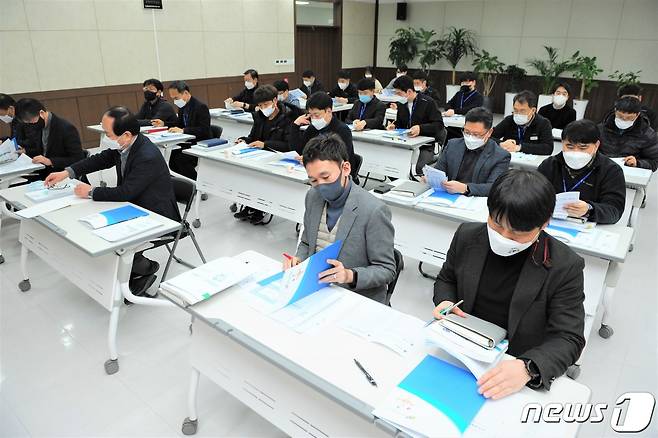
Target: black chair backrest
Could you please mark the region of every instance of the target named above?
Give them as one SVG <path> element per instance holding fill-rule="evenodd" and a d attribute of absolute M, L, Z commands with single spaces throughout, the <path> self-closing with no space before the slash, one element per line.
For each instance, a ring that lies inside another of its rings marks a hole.
<path fill-rule="evenodd" d="M 223 128 L 219 126 L 215 125 L 211 125 L 211 133 L 213 138 L 221 138 L 222 132 L 223 132 Z"/>
<path fill-rule="evenodd" d="M 396 274 L 394 279 L 388 284 L 387 291 L 387 295 L 386 304 L 390 305 L 390 299 L 394 291 L 400 274 L 404 267 L 404 260 L 402 254 L 396 249 L 394 249 L 394 255 L 396 266 Z"/>
<path fill-rule="evenodd" d="M 187 179 L 171 175 L 171 179 L 172 183 L 176 200 L 178 203 L 186 205 L 186 208 L 190 206 L 194 199 L 196 188 L 195 183 Z"/>
<path fill-rule="evenodd" d="M 363 157 L 360 155 L 355 153 L 354 156 L 354 161 L 353 165 L 352 172 L 351 171 L 352 176 L 358 175 L 359 172 L 363 162 Z"/>

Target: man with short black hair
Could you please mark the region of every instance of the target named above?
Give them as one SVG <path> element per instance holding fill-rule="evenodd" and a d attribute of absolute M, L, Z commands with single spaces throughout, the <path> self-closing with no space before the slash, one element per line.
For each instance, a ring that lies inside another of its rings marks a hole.
<path fill-rule="evenodd" d="M 623 85 L 618 88 L 617 95 L 618 99 L 624 97 L 628 96 L 637 98 L 641 103 L 643 99 L 643 88 L 638 84 L 626 84 L 628 85 Z M 652 129 L 657 130 L 657 120 L 656 113 L 653 109 L 642 103 L 641 104 L 641 111 L 647 118 Z M 608 118 L 610 114 L 615 112 L 614 106 L 604 115 L 602 122 Z"/>
<path fill-rule="evenodd" d="M 486 224 L 470 223 L 460 225 L 453 238 L 444 263 L 434 285 L 435 318 L 442 319 L 441 311 L 463 299 L 463 304 L 451 311 L 457 316 L 473 315 L 505 329 L 509 343 L 508 352 L 516 360 L 503 360 L 478 379 L 479 392 L 486 398 L 499 399 L 519 391 L 525 386 L 535 389 L 549 389 L 554 379 L 564 374 L 568 367 L 577 361 L 585 345 L 583 334 L 585 325 L 583 259 L 567 246 L 544 231 L 549 222 L 555 206 L 555 192 L 549 181 L 538 172 L 512 169 L 500 176 L 492 186 L 487 199 L 489 214 Z"/>
<path fill-rule="evenodd" d="M 320 282 L 338 284 L 376 301 L 387 304 L 387 287 L 396 277 L 396 265 L 394 253 L 394 232 L 389 207 L 350 179 L 351 170 L 348 153 L 340 137 L 334 134 L 316 136 L 309 141 L 304 150 L 303 162 L 313 188 L 307 192 L 305 203 L 304 226 L 295 258 L 284 261 L 284 269 L 288 269 L 335 242 L 342 241 L 342 247 L 337 260 L 327 260 L 333 267 L 320 274 Z"/>
<path fill-rule="evenodd" d="M 141 134 L 138 119 L 126 107 L 112 107 L 103 114 L 101 124 L 110 144 L 108 149 L 67 166 L 64 171 L 52 173 L 45 180 L 46 186 L 52 186 L 68 177 L 78 179 L 88 174 L 105 169 L 116 168 L 117 182 L 116 187 L 92 187 L 84 182 L 75 186 L 75 194 L 80 197 L 93 199 L 94 201 L 129 202 L 178 222 L 181 220 L 172 185 L 168 167 L 159 149 L 145 136 Z M 159 264 L 148 259 L 139 252 L 134 255 L 133 266 L 129 286 L 134 295 L 149 297 L 146 292 L 155 280 Z"/>
<path fill-rule="evenodd" d="M 513 114 L 506 117 L 495 127 L 492 135 L 493 139 L 500 142 L 500 146 L 509 152 L 522 152 L 527 154 L 544 155 L 552 155 L 554 144 L 551 124 L 547 119 L 537 113 L 537 97 L 533 92 L 526 90 L 520 92 L 514 97 Z"/>
<path fill-rule="evenodd" d="M 352 178 L 358 178 L 354 164 L 355 162 L 352 134 L 348 126 L 332 114 L 332 100 L 326 92 L 318 92 L 310 96 L 307 102 L 307 106 L 308 114 L 300 116 L 292 123 L 290 134 L 290 142 L 294 147 L 298 154 L 302 155 L 306 144 L 313 138 L 321 134 L 335 133 L 340 137 L 346 147 L 353 174 Z M 303 124 L 309 127 L 302 133 L 300 129 Z"/>
<path fill-rule="evenodd" d="M 631 95 L 616 100 L 614 113 L 609 114 L 605 120 L 598 126 L 601 133 L 601 152 L 611 158 L 623 158 L 626 166 L 650 169 L 654 173 L 658 168 L 658 137 L 650 125 L 649 119 L 643 111 L 639 100 Z"/>
<path fill-rule="evenodd" d="M 244 87 L 242 91 L 237 95 L 226 100 L 235 108 L 241 108 L 248 112 L 255 112 L 255 104 L 253 100 L 254 91 L 259 87 L 259 76 L 257 71 L 253 69 L 248 69 L 243 73 Z"/>
<path fill-rule="evenodd" d="M 9 138 L 14 140 L 16 146 L 23 150 L 27 149 L 34 150 L 40 142 L 39 138 L 40 132 L 22 123 L 16 115 L 16 103 L 13 97 L 7 94 L 0 93 L 0 121 L 9 124 L 10 130 L 9 136 L 0 138 L 0 142 L 4 141 Z"/>
<path fill-rule="evenodd" d="M 435 167 L 445 172 L 449 180 L 443 184 L 447 192 L 466 195 L 486 197 L 494 181 L 502 174 L 508 170 L 511 157 L 509 153 L 503 149 L 491 138 L 493 118 L 491 112 L 484 108 L 473 108 L 465 115 L 465 124 L 462 138 L 455 138 L 448 141 L 442 150 Z"/>
<path fill-rule="evenodd" d="M 375 83 L 373 79 L 368 79 L 364 78 L 359 81 L 357 85 L 358 93 L 358 99 L 346 117 L 346 123 L 352 124 L 355 131 L 361 131 L 365 129 L 382 129 L 386 110 L 386 104 L 380 101 L 375 95 Z"/>
<path fill-rule="evenodd" d="M 431 98 L 435 103 L 438 109 L 441 104 L 441 99 L 440 95 L 436 89 L 429 85 L 428 81 L 428 77 L 426 73 L 421 70 L 417 70 L 413 75 L 414 88 L 416 92 L 424 94 Z"/>
<path fill-rule="evenodd" d="M 174 106 L 163 97 L 164 87 L 161 81 L 153 78 L 143 81 L 144 102 L 136 115 L 141 126 L 148 126 L 153 125 L 155 119 L 162 120 L 165 126 L 175 126 L 177 119 L 177 115 Z"/>
<path fill-rule="evenodd" d="M 448 117 L 452 116 L 456 114 L 465 115 L 470 109 L 483 106 L 484 101 L 483 96 L 476 89 L 476 83 L 477 77 L 475 73 L 471 72 L 464 72 L 459 77 L 461 88 L 446 104 L 446 111 L 441 115 Z"/>
<path fill-rule="evenodd" d="M 596 124 L 592 121 L 584 119 L 572 122 L 562 131 L 562 150 L 559 154 L 549 157 L 540 164 L 538 169 L 552 184 L 557 193 L 576 191 L 580 193 L 578 201 L 569 204 L 565 207 L 570 217 L 580 218 L 601 224 L 613 224 L 618 222 L 624 211 L 626 194 L 624 173 L 620 166 L 615 163 L 609 158 L 598 152 L 600 145 L 600 132 Z"/>
<path fill-rule="evenodd" d="M 306 95 L 307 99 L 313 94 L 320 91 L 325 91 L 322 85 L 320 82 L 315 76 L 314 72 L 311 70 L 305 70 L 302 74 L 302 84 L 299 89 Z"/>
<path fill-rule="evenodd" d="M 569 86 L 566 82 L 559 82 L 554 85 L 552 91 L 552 102 L 540 108 L 538 113 L 550 121 L 552 128 L 562 130 L 570 123 L 576 120 L 576 111 L 570 103 L 571 99 L 571 90 Z"/>
<path fill-rule="evenodd" d="M 189 86 L 183 81 L 173 81 L 168 88 L 169 95 L 173 100 L 174 104 L 179 108 L 177 122 L 169 128 L 169 132 L 189 134 L 195 136 L 194 140 L 180 144 L 181 149 L 173 150 L 170 157 L 169 164 L 172 171 L 189 178 L 195 180 L 197 176 L 196 167 L 198 158 L 182 153 L 191 146 L 190 145 L 202 140 L 208 139 L 212 137 L 212 132 L 210 126 L 210 113 L 207 105 L 199 100 L 191 94 Z M 154 126 L 163 126 L 164 122 L 160 120 L 156 120 Z"/>
<path fill-rule="evenodd" d="M 290 94 L 290 88 L 288 82 L 284 80 L 276 80 L 273 84 L 277 91 L 278 95 L 278 101 L 287 107 L 291 112 L 291 119 L 293 120 L 305 113 L 298 98 L 293 98 Z"/>
<path fill-rule="evenodd" d="M 356 87 L 351 82 L 351 73 L 346 70 L 339 70 L 338 75 L 337 85 L 330 91 L 329 95 L 337 101 L 337 102 L 342 104 L 353 103 L 358 99 L 358 95 Z"/>
<path fill-rule="evenodd" d="M 386 89 L 393 90 L 394 88 L 393 83 L 394 85 L 395 80 L 399 78 L 408 74 L 408 68 L 405 64 L 401 64 L 397 66 L 396 70 L 396 74 L 394 78 L 387 84 Z"/>
<path fill-rule="evenodd" d="M 73 124 L 49 111 L 40 101 L 30 98 L 22 98 L 16 104 L 16 117 L 25 125 L 25 129 L 34 131 L 35 143 L 21 145 L 26 155 L 32 157 L 32 162 L 44 165 L 45 169 L 38 171 L 38 176 L 41 180 L 51 172 L 58 171 L 85 157 L 85 153 L 82 148 L 79 132 Z"/>
<path fill-rule="evenodd" d="M 402 76 L 394 80 L 393 87 L 397 96 L 397 119 L 386 127 L 390 130 L 398 128 L 409 130 L 407 135 L 411 137 L 423 136 L 432 137 L 434 141 L 420 147 L 418 159 L 415 168 L 417 175 L 423 175 L 423 167 L 434 160 L 434 142 L 442 143 L 445 137 L 445 129 L 442 118 L 433 100 L 429 97 L 415 91 L 413 81 L 409 76 Z"/>

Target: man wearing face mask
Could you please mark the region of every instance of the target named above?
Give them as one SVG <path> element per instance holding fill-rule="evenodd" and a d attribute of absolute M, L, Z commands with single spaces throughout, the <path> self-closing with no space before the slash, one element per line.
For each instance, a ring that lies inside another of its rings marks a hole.
<path fill-rule="evenodd" d="M 351 82 L 351 73 L 345 70 L 340 70 L 338 73 L 338 79 L 337 84 L 329 93 L 331 97 L 336 99 L 337 102 L 342 104 L 353 103 L 358 99 L 357 89 Z"/>
<path fill-rule="evenodd" d="M 0 93 L 0 121 L 9 125 L 9 136 L 0 137 L 0 143 L 8 139 L 13 139 L 22 152 L 26 149 L 34 150 L 38 146 L 39 142 L 40 133 L 37 129 L 33 129 L 21 122 L 16 115 L 16 103 L 13 97 L 7 94 Z"/>
<path fill-rule="evenodd" d="M 595 123 L 584 119 L 569 124 L 562 132 L 562 153 L 549 157 L 541 163 L 538 169 L 554 186 L 556 193 L 571 191 L 578 191 L 580 195 L 580 201 L 569 204 L 565 207 L 570 217 L 581 218 L 601 224 L 614 224 L 620 219 L 624 211 L 626 191 L 623 170 L 609 158 L 598 152 L 600 144 L 600 133 Z"/>
<path fill-rule="evenodd" d="M 446 103 L 446 111 L 441 115 L 448 117 L 452 116 L 456 114 L 463 115 L 473 108 L 482 106 L 484 102 L 483 96 L 476 89 L 476 82 L 477 76 L 471 72 L 464 72 L 459 78 L 461 86 L 460 90 Z"/>
<path fill-rule="evenodd" d="M 158 79 L 146 79 L 143 83 L 144 102 L 136 115 L 141 126 L 147 126 L 154 125 L 156 120 L 163 122 L 163 126 L 175 126 L 177 121 L 177 115 L 174 106 L 163 98 L 164 86 Z"/>
<path fill-rule="evenodd" d="M 302 73 L 302 86 L 300 86 L 300 90 L 309 98 L 313 94 L 320 91 L 325 91 L 322 85 L 320 82 L 315 76 L 314 72 L 310 70 L 307 70 Z"/>
<path fill-rule="evenodd" d="M 419 93 L 424 94 L 431 98 L 435 103 L 438 109 L 441 103 L 441 99 L 439 93 L 432 87 L 428 83 L 428 78 L 426 74 L 421 70 L 417 70 L 413 76 L 414 90 Z"/>
<path fill-rule="evenodd" d="M 313 187 L 306 195 L 303 231 L 295 258 L 284 260 L 284 269 L 288 269 L 335 242 L 342 241 L 342 247 L 337 260 L 326 260 L 334 267 L 320 274 L 320 282 L 338 284 L 376 301 L 386 304 L 387 286 L 396 276 L 396 266 L 394 252 L 394 231 L 389 208 L 381 201 L 350 180 L 351 171 L 345 146 L 338 136 L 331 134 L 317 137 L 311 140 L 304 149 L 303 162 Z"/>
<path fill-rule="evenodd" d="M 605 120 L 598 126 L 601 133 L 601 152 L 610 158 L 623 158 L 626 166 L 650 169 L 654 172 L 658 169 L 658 138 L 655 131 L 650 126 L 650 122 L 642 110 L 640 102 L 636 97 L 627 96 L 617 100 L 614 113 L 609 114 Z"/>
<path fill-rule="evenodd" d="M 372 79 L 374 82 L 375 86 L 374 90 L 376 94 L 382 93 L 383 89 L 382 85 L 378 79 L 374 77 L 374 68 L 371 66 L 366 66 L 364 70 L 364 78 L 367 79 Z"/>
<path fill-rule="evenodd" d="M 516 356 L 516 360 L 504 360 L 478 379 L 478 391 L 487 398 L 500 399 L 526 387 L 549 390 L 554 379 L 564 374 L 568 367 L 576 362 L 584 348 L 584 261 L 566 245 L 543 231 L 548 224 L 555 206 L 555 192 L 549 181 L 536 171 L 510 170 L 498 178 L 491 188 L 487 201 L 489 216 L 486 224 L 476 223 L 462 224 L 455 233 L 445 261 L 434 285 L 435 318 L 442 319 L 440 311 L 461 300 L 465 301 L 454 313 L 459 316 L 470 314 L 506 329 L 509 342 L 508 354 Z"/>
<path fill-rule="evenodd" d="M 332 100 L 330 96 L 323 92 L 318 92 L 310 96 L 307 102 L 307 106 L 308 114 L 300 116 L 296 119 L 291 126 L 290 137 L 290 142 L 294 147 L 298 154 L 302 155 L 304 148 L 311 139 L 316 137 L 321 134 L 334 133 L 338 135 L 346 146 L 350 164 L 355 164 L 352 134 L 348 126 L 332 114 Z M 353 173 L 351 177 L 358 178 L 354 166 L 352 166 Z M 305 125 L 309 127 L 302 133 L 300 128 Z"/>
<path fill-rule="evenodd" d="M 553 128 L 562 130 L 570 123 L 576 120 L 576 110 L 568 103 L 571 96 L 571 91 L 567 83 L 558 83 L 553 87 L 552 98 L 552 103 L 544 106 L 539 109 L 539 114 L 549 120 Z"/>
<path fill-rule="evenodd" d="M 169 163 L 171 170 L 190 179 L 196 180 L 197 172 L 196 173 L 197 158 L 183 153 L 183 151 L 198 141 L 211 138 L 212 134 L 210 126 L 210 116 L 208 106 L 191 95 L 189 86 L 183 81 L 174 81 L 169 85 L 168 90 L 170 97 L 178 108 L 178 118 L 175 124 L 169 128 L 169 132 L 190 134 L 196 136 L 194 141 L 180 144 L 181 149 L 175 150 L 171 152 Z M 158 119 L 156 126 L 162 126 L 164 122 Z"/>
<path fill-rule="evenodd" d="M 304 109 L 303 111 L 300 100 L 297 98 L 293 98 L 290 94 L 290 90 L 288 82 L 284 80 L 276 80 L 273 84 L 277 91 L 278 95 L 278 101 L 282 103 L 284 106 L 290 110 L 290 115 L 292 121 L 304 113 Z"/>
<path fill-rule="evenodd" d="M 250 69 L 245 71 L 243 75 L 244 83 L 244 89 L 237 95 L 232 98 L 227 99 L 230 104 L 235 108 L 241 108 L 248 112 L 254 112 L 256 107 L 256 106 L 253 100 L 254 91 L 258 88 L 258 73 L 255 69 Z"/>
<path fill-rule="evenodd" d="M 412 79 L 408 76 L 403 76 L 396 79 L 394 83 L 394 89 L 398 99 L 396 120 L 387 126 L 388 131 L 398 128 L 410 130 L 407 135 L 411 137 L 424 136 L 432 137 L 437 143 L 442 144 L 445 138 L 445 129 L 442 118 L 433 100 L 429 97 L 415 91 Z M 434 160 L 434 141 L 430 144 L 421 146 L 416 166 L 416 175 L 423 175 L 422 170 L 424 166 Z"/>
<path fill-rule="evenodd" d="M 408 67 L 404 64 L 402 64 L 397 66 L 396 73 L 395 77 L 390 81 L 386 87 L 386 89 L 392 90 L 394 89 L 394 85 L 393 85 L 396 79 L 407 75 L 408 73 Z"/>
<path fill-rule="evenodd" d="M 494 181 L 509 168 L 511 155 L 490 138 L 492 131 L 493 116 L 486 108 L 475 108 L 466 113 L 463 138 L 456 138 L 448 141 L 442 150 L 435 167 L 445 172 L 449 180 L 442 185 L 450 193 L 457 193 L 465 195 L 487 197 Z"/>
<path fill-rule="evenodd" d="M 656 130 L 658 126 L 656 112 L 650 107 L 642 103 L 643 101 L 643 88 L 638 84 L 628 84 L 619 87 L 617 91 L 617 97 L 620 98 L 629 96 L 637 98 L 641 103 L 641 113 L 646 116 L 652 129 Z M 609 110 L 608 110 L 603 118 L 603 122 L 611 113 L 615 112 L 614 106 Z"/>
<path fill-rule="evenodd" d="M 549 121 L 542 116 L 537 114 L 537 96 L 530 91 L 525 90 L 517 94 L 514 98 L 513 109 L 514 113 L 504 118 L 494 129 L 492 136 L 507 152 L 520 152 L 537 155 L 549 155 L 553 154 L 554 144 L 552 133 L 552 127 Z"/>
<path fill-rule="evenodd" d="M 30 98 L 19 99 L 16 105 L 16 117 L 24 124 L 25 128 L 35 133 L 35 143 L 23 144 L 25 154 L 32 157 L 32 162 L 41 164 L 46 167 L 37 173 L 40 180 L 46 177 L 50 172 L 62 170 L 71 164 L 84 158 L 85 154 L 82 148 L 79 132 L 73 124 L 49 111 L 45 107 L 40 101 Z"/>
<path fill-rule="evenodd" d="M 375 82 L 371 79 L 361 79 L 357 85 L 359 99 L 358 100 L 348 114 L 346 118 L 346 123 L 352 124 L 355 131 L 361 131 L 365 129 L 380 129 L 382 128 L 386 110 L 386 104 L 378 100 L 375 95 Z"/>
<path fill-rule="evenodd" d="M 45 180 L 46 186 L 53 186 L 68 177 L 79 179 L 83 176 L 104 169 L 116 168 L 117 187 L 95 187 L 82 183 L 78 184 L 75 189 L 75 194 L 80 197 L 93 199 L 94 201 L 129 202 L 178 222 L 181 220 L 172 185 L 168 167 L 158 148 L 145 136 L 141 134 L 138 119 L 124 107 L 112 107 L 103 114 L 101 123 L 107 139 L 108 149 L 72 164 L 63 171 L 52 173 Z M 146 258 L 140 252 L 135 254 L 129 286 L 134 295 L 149 297 L 146 291 L 156 279 L 155 273 L 159 270 L 159 264 Z"/>

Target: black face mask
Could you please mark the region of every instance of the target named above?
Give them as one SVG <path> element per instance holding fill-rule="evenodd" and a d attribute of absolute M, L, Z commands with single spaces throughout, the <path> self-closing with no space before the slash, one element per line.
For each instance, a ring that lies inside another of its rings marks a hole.
<path fill-rule="evenodd" d="M 152 101 L 156 99 L 157 98 L 157 94 L 156 93 L 149 90 L 145 90 L 144 93 L 144 97 L 146 101 Z"/>
<path fill-rule="evenodd" d="M 461 92 L 466 93 L 470 92 L 471 90 L 469 85 L 462 85 L 460 89 Z"/>
<path fill-rule="evenodd" d="M 43 118 L 39 117 L 38 121 L 33 123 L 28 124 L 33 128 L 37 130 L 42 130 L 45 126 L 45 121 Z"/>

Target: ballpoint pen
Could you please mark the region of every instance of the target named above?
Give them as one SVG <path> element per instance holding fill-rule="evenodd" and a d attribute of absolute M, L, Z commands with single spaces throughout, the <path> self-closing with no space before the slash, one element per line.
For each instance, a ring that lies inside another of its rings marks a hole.
<path fill-rule="evenodd" d="M 440 314 L 444 316 L 447 315 L 452 312 L 452 310 L 463 303 L 463 300 L 458 301 L 458 302 L 451 305 L 440 311 Z M 437 321 L 437 319 L 433 317 L 433 318 L 428 321 L 425 325 L 425 327 L 427 327 L 433 323 L 435 321 Z"/>
<path fill-rule="evenodd" d="M 368 381 L 371 385 L 377 387 L 377 383 L 376 382 L 373 378 L 365 369 L 357 359 L 354 359 L 355 364 L 364 375 Z"/>

